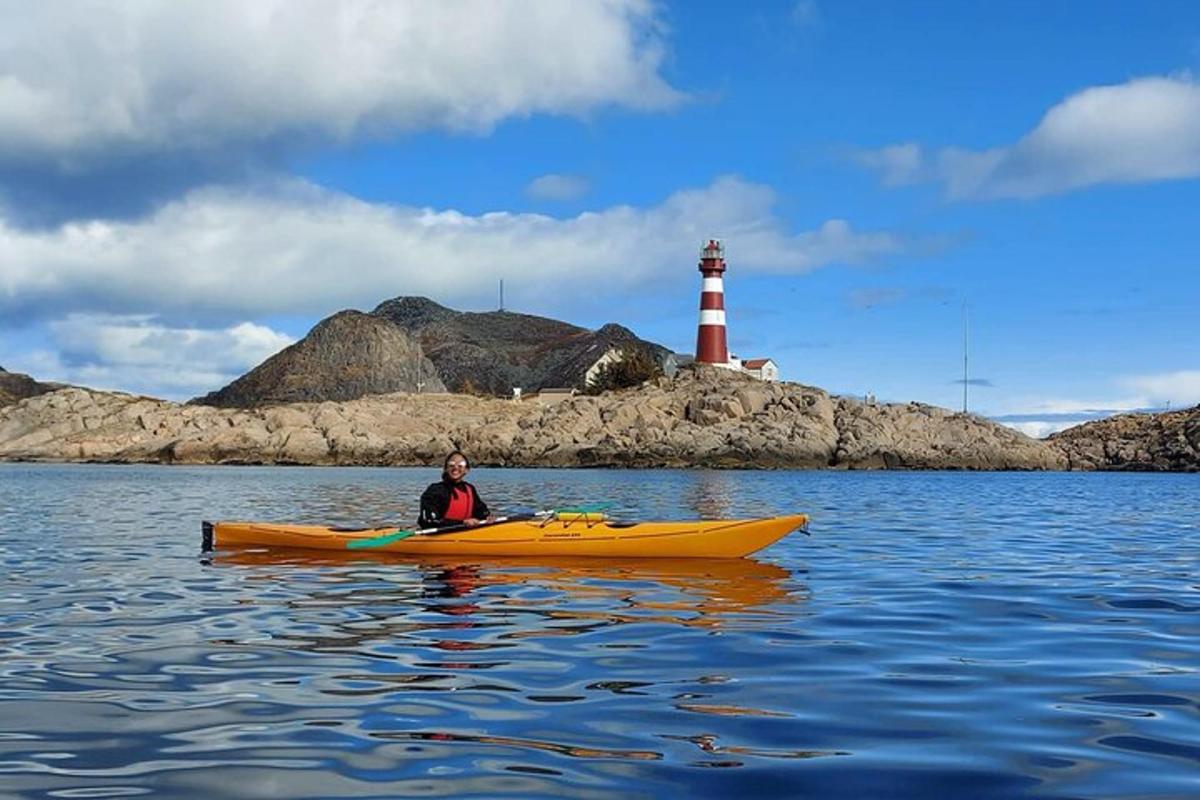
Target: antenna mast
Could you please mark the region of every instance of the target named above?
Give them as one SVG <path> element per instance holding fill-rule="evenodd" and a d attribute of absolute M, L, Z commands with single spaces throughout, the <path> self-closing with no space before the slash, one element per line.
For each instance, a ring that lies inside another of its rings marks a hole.
<path fill-rule="evenodd" d="M 968 308 L 964 301 L 963 308 L 963 413 L 966 414 L 968 407 Z"/>
<path fill-rule="evenodd" d="M 504 280 L 501 278 L 499 281 L 499 311 L 504 312 Z"/>

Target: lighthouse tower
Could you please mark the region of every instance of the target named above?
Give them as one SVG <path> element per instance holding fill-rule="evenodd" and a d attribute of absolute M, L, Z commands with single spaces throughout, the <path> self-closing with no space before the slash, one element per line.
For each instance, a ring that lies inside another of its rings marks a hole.
<path fill-rule="evenodd" d="M 719 241 L 710 239 L 702 249 L 699 269 L 703 276 L 700 304 L 700 313 L 695 362 L 731 367 L 727 345 L 722 275 L 726 268 L 723 248 Z"/>

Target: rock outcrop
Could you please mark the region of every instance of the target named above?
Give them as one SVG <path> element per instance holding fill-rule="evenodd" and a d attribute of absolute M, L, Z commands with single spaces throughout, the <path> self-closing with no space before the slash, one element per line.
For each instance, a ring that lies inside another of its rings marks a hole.
<path fill-rule="evenodd" d="M 28 397 L 32 397 L 54 391 L 63 388 L 63 384 L 38 382 L 26 374 L 8 372 L 0 366 L 0 406 L 10 405 Z"/>
<path fill-rule="evenodd" d="M 594 331 L 545 317 L 504 311 L 475 313 L 454 311 L 423 297 L 400 297 L 380 303 L 371 313 L 392 322 L 419 339 L 446 386 L 453 392 L 472 391 L 506 397 L 513 387 L 534 390 L 549 387 L 584 388 L 586 371 L 609 350 L 626 346 L 643 347 L 662 364 L 672 355 L 667 348 L 642 340 L 625 327 L 610 323 Z"/>
<path fill-rule="evenodd" d="M 1163 471 L 1200 471 L 1200 405 L 1189 409 L 1151 414 L 1125 414 L 1079 425 L 1050 436 L 1046 442 L 1063 453 L 1071 469 L 1090 470 Z"/>
<path fill-rule="evenodd" d="M 682 466 L 739 468 L 1050 469 L 1066 467 L 1066 458 L 1054 448 L 986 420 L 923 405 L 867 405 L 803 385 L 763 383 L 725 370 L 695 367 L 633 389 L 593 397 L 579 396 L 551 405 L 470 396 L 394 393 L 341 402 L 301 403 L 246 409 L 224 409 L 72 388 L 33 398 L 0 410 L 0 459 L 188 463 L 417 465 L 435 463 L 451 448 L 463 448 L 480 464 L 520 466 Z"/>
<path fill-rule="evenodd" d="M 403 330 L 377 317 L 350 310 L 337 313 L 316 325 L 305 338 L 270 357 L 260 365 L 222 389 L 189 402 L 196 404 L 242 408 L 281 403 L 349 400 L 372 394 L 422 390 L 440 392 L 446 390 L 431 362 L 422 355 L 418 343 Z"/>
<path fill-rule="evenodd" d="M 673 356 L 668 349 L 640 339 L 628 329 L 611 323 L 593 331 L 548 318 L 503 311 L 478 313 L 454 311 L 423 297 L 400 297 L 382 303 L 369 314 L 345 310 L 319 323 L 304 339 L 273 357 L 224 388 L 192 401 L 197 404 L 245 408 L 283 402 L 349 400 L 372 394 L 400 391 L 416 391 L 419 378 L 425 390 L 508 396 L 515 386 L 529 391 L 550 387 L 584 387 L 587 370 L 609 350 L 629 346 L 644 348 L 661 363 L 669 363 Z"/>

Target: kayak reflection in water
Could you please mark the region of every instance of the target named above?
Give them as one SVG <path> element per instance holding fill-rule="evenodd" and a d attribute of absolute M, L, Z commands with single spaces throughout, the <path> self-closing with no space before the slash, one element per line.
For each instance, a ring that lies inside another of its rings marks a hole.
<path fill-rule="evenodd" d="M 492 520 L 493 516 L 473 485 L 464 480 L 470 468 L 468 460 L 462 452 L 455 450 L 446 457 L 441 480 L 430 485 L 421 496 L 418 526 L 423 529 L 462 525 L 474 526 Z"/>

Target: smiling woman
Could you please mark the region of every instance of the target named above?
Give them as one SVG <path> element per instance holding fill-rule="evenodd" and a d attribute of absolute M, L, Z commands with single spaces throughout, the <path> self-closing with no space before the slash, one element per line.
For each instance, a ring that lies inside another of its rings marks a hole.
<path fill-rule="evenodd" d="M 456 450 L 446 456 L 441 480 L 430 485 L 421 496 L 418 527 L 429 528 L 464 524 L 471 526 L 493 519 L 493 515 L 472 484 L 464 480 L 470 468 L 466 455 Z"/>

